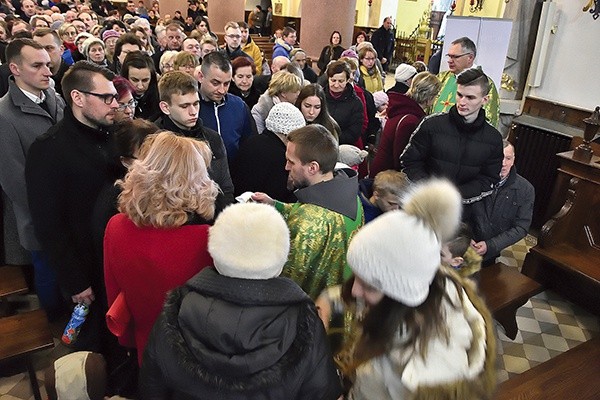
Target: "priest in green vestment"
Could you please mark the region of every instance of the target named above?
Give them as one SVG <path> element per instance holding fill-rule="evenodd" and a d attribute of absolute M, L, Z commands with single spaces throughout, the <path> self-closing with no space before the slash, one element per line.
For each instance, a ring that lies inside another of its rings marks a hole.
<path fill-rule="evenodd" d="M 433 113 L 446 112 L 456 103 L 456 88 L 457 90 L 456 76 L 463 71 L 472 67 L 476 56 L 476 47 L 472 40 L 466 37 L 462 37 L 453 41 L 447 55 L 449 70 L 439 73 L 438 77 L 442 83 L 442 88 L 434 103 L 433 108 Z M 498 92 L 493 81 L 489 78 L 490 87 L 488 103 L 484 107 L 487 121 L 496 128 L 498 126 L 499 116 L 499 97 Z"/>

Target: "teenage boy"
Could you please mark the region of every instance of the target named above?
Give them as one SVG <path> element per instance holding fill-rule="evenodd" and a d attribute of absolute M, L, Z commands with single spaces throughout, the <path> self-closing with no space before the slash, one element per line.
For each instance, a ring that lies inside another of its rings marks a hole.
<path fill-rule="evenodd" d="M 225 207 L 234 201 L 233 193 L 234 189 L 230 175 L 225 147 L 220 135 L 213 130 L 203 126 L 202 121 L 199 117 L 200 102 L 197 81 L 190 75 L 180 71 L 172 71 L 163 75 L 158 84 L 160 100 L 159 105 L 163 115 L 155 122 L 159 127 L 187 137 L 191 137 L 208 142 L 213 155 L 209 168 L 210 177 L 219 185 L 224 195 L 217 198 L 217 213 Z"/>

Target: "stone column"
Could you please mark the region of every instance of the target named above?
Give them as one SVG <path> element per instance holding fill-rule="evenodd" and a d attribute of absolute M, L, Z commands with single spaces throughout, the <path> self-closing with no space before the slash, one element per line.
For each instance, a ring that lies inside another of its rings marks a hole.
<path fill-rule="evenodd" d="M 356 0 L 334 0 L 326 2 L 322 0 L 302 0 L 301 7 L 301 14 L 300 45 L 314 61 L 313 67 L 316 69 L 316 63 L 323 47 L 329 44 L 329 39 L 333 30 L 338 30 L 342 36 L 342 45 L 345 49 L 352 45 L 355 16 Z"/>
<path fill-rule="evenodd" d="M 208 2 L 208 13 L 211 30 L 215 33 L 222 37 L 224 33 L 224 27 L 227 22 L 232 21 L 244 21 L 246 0 L 213 0 Z"/>
<path fill-rule="evenodd" d="M 163 19 L 165 15 L 169 14 L 172 19 L 175 15 L 175 10 L 179 10 L 184 18 L 187 16 L 188 3 L 187 0 L 171 0 L 167 1 L 160 1 L 160 14 Z"/>

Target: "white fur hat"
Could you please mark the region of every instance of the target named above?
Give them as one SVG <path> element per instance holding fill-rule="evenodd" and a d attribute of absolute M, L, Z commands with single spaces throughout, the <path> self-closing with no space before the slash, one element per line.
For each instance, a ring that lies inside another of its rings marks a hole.
<path fill-rule="evenodd" d="M 347 255 L 349 265 L 357 276 L 389 297 L 411 307 L 416 307 L 425 301 L 429 292 L 429 287 L 440 265 L 440 252 L 443 243 L 452 237 L 459 224 L 462 207 L 461 197 L 456 187 L 446 180 L 432 180 L 415 186 L 403 201 L 403 210 L 387 212 L 360 229 L 351 241 Z"/>
<path fill-rule="evenodd" d="M 300 110 L 292 104 L 287 102 L 282 102 L 274 105 L 271 109 L 265 121 L 265 125 L 268 130 L 274 133 L 278 133 L 286 135 L 294 130 L 305 126 L 306 124 L 304 117 Z"/>
<path fill-rule="evenodd" d="M 209 231 L 208 249 L 214 261 L 215 268 L 222 275 L 230 277 L 246 279 L 269 279 L 279 276 L 287 260 L 289 249 L 289 230 L 282 216 L 271 206 L 255 203 L 244 203 L 230 206 L 222 211 Z"/>
<path fill-rule="evenodd" d="M 399 65 L 398 66 L 395 71 L 395 81 L 398 82 L 405 82 L 412 77 L 417 74 L 417 72 L 416 68 L 411 65 L 403 63 Z"/>

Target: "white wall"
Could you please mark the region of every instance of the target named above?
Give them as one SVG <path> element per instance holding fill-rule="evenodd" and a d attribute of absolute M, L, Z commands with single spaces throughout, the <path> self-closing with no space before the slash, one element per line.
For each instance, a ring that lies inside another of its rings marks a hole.
<path fill-rule="evenodd" d="M 582 12 L 582 2 L 575 2 L 571 0 L 555 0 L 557 7 L 557 31 L 551 38 L 549 48 L 546 69 L 541 86 L 531 90 L 530 95 L 552 101 L 591 110 L 600 104 L 600 81 L 598 73 L 600 69 L 600 52 L 599 48 L 600 32 L 600 20 L 594 20 L 589 12 Z"/>

